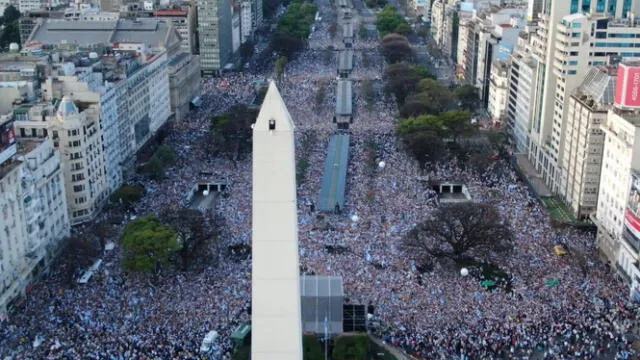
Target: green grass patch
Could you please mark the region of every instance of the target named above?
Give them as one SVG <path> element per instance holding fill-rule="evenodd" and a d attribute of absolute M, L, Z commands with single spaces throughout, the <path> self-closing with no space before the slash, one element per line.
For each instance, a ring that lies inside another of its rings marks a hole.
<path fill-rule="evenodd" d="M 550 216 L 555 220 L 564 223 L 571 223 L 576 222 L 576 218 L 573 215 L 571 210 L 559 199 L 555 197 L 551 197 L 547 198 L 542 199 L 549 212 Z"/>

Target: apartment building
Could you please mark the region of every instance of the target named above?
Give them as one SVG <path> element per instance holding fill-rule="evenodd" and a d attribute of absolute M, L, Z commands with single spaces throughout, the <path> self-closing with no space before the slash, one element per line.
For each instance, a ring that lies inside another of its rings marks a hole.
<path fill-rule="evenodd" d="M 180 51 L 194 54 L 196 49 L 196 17 L 194 8 L 185 7 L 184 9 L 162 9 L 153 11 L 153 16 L 160 19 L 164 19 L 171 22 L 173 26 L 177 31 L 181 39 Z"/>
<path fill-rule="evenodd" d="M 502 126 L 502 124 L 506 118 L 506 108 L 508 95 L 509 63 L 502 61 L 494 60 L 491 68 L 489 89 L 487 110 L 490 115 L 494 125 Z"/>
<path fill-rule="evenodd" d="M 240 21 L 241 39 L 241 43 L 245 43 L 247 41 L 252 37 L 254 28 L 253 26 L 252 5 L 252 1 L 244 1 L 240 3 Z"/>
<path fill-rule="evenodd" d="M 70 225 L 67 213 L 66 195 L 61 167 L 61 158 L 50 139 L 38 140 L 15 140 L 11 115 L 4 115 L 0 121 L 0 309 L 0 313 L 5 313 L 18 298 L 22 297 L 28 284 L 42 272 L 46 270 L 59 252 L 62 239 L 69 235 Z"/>
<path fill-rule="evenodd" d="M 637 185 L 631 181 L 637 178 L 637 171 L 640 167 L 640 115 L 635 111 L 616 108 L 609 111 L 606 123 L 602 128 L 605 134 L 605 139 L 597 211 L 594 221 L 598 226 L 597 244 L 599 248 L 618 269 L 635 289 L 638 285 L 640 274 L 637 264 L 640 247 L 640 223 L 636 218 L 637 208 L 627 211 L 629 203 L 637 202 L 635 191 L 630 195 L 630 191 Z"/>
<path fill-rule="evenodd" d="M 16 120 L 14 125 L 18 139 L 34 140 L 48 138 L 52 140 L 55 147 L 60 153 L 64 179 L 69 217 L 71 224 L 78 224 L 93 219 L 101 209 L 109 194 L 108 184 L 102 139 L 102 132 L 99 121 L 99 108 L 94 104 L 76 103 L 66 95 L 60 102 L 54 105 L 48 104 L 29 105 L 18 108 L 14 112 Z M 82 110 L 78 109 L 78 105 L 82 106 Z"/>
<path fill-rule="evenodd" d="M 454 0 L 434 0 L 431 12 L 431 27 L 432 37 L 446 58 L 452 58 L 453 54 L 453 30 L 454 16 L 456 16 L 457 11 L 457 7 Z M 457 46 L 456 48 L 456 56 L 457 54 Z"/>
<path fill-rule="evenodd" d="M 514 147 L 515 153 L 525 154 L 529 154 L 530 133 L 533 125 L 533 121 L 538 80 L 538 63 L 535 57 L 532 56 L 532 51 L 529 41 L 529 35 L 525 33 L 521 35 L 516 48 L 511 57 L 508 78 L 508 96 L 506 108 L 506 122 L 505 126 L 512 140 Z"/>
<path fill-rule="evenodd" d="M 180 121 L 184 120 L 190 109 L 194 101 L 197 101 L 201 94 L 201 73 L 200 60 L 199 56 L 195 56 L 187 53 L 183 53 L 173 58 L 168 64 L 169 86 L 171 112 L 176 121 Z"/>
<path fill-rule="evenodd" d="M 636 53 L 629 48 L 635 48 L 640 30 L 635 19 L 626 17 L 640 9 L 640 1 L 621 0 L 611 1 L 605 5 L 604 1 L 573 0 L 548 2 L 544 4 L 533 41 L 534 55 L 538 59 L 539 73 L 544 73 L 541 101 L 535 105 L 540 109 L 535 116 L 529 151 L 529 159 L 553 192 L 558 193 L 562 185 L 560 166 L 564 143 L 563 139 L 567 115 L 566 101 L 592 66 L 605 64 L 612 55 L 627 58 L 635 57 Z"/>
<path fill-rule="evenodd" d="M 198 30 L 199 50 L 202 72 L 206 74 L 218 74 L 226 65 L 231 58 L 233 45 L 232 40 L 233 35 L 232 22 L 232 3 L 228 0 L 197 0 L 198 12 Z"/>
<path fill-rule="evenodd" d="M 603 151 L 605 138 L 604 133 L 600 127 L 606 122 L 608 111 L 613 105 L 616 86 L 616 67 L 599 66 L 591 69 L 579 86 L 569 98 L 566 105 L 568 107 L 564 141 L 564 150 L 561 161 L 561 171 L 563 182 L 560 188 L 560 195 L 571 208 L 575 217 L 582 220 L 587 219 L 596 210 L 599 190 Z"/>

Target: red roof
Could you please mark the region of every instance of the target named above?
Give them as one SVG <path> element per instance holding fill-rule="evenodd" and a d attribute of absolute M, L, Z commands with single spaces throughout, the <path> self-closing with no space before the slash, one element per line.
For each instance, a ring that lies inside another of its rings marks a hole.
<path fill-rule="evenodd" d="M 164 10 L 155 10 L 154 13 L 155 16 L 185 16 L 187 15 L 187 11 L 182 10 L 178 10 L 166 9 Z"/>
<path fill-rule="evenodd" d="M 501 24 L 499 25 L 503 28 L 511 28 L 514 26 L 511 24 Z"/>

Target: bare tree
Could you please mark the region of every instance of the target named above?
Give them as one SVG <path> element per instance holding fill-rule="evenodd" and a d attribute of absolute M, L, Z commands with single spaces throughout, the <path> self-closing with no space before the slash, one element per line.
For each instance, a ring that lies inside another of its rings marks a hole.
<path fill-rule="evenodd" d="M 217 244 L 218 226 L 214 219 L 205 217 L 201 211 L 185 208 L 166 208 L 161 213 L 160 218 L 163 223 L 173 228 L 178 233 L 181 246 L 180 250 L 178 251 L 183 268 L 187 268 L 197 258 L 203 256 L 215 256 L 210 251 L 210 246 L 215 247 Z"/>
<path fill-rule="evenodd" d="M 455 261 L 472 260 L 485 261 L 490 255 L 508 251 L 513 247 L 513 235 L 507 225 L 503 223 L 496 208 L 490 205 L 474 203 L 462 203 L 444 206 L 438 209 L 432 217 L 419 224 L 409 232 L 404 241 L 404 245 L 407 252 L 423 262 L 433 258 L 438 259 L 447 258 Z"/>

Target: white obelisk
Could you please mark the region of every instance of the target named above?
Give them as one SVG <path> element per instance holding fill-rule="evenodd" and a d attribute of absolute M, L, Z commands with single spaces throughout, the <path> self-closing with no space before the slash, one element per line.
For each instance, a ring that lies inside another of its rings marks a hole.
<path fill-rule="evenodd" d="M 252 258 L 252 321 L 251 348 L 252 360 L 302 360 L 302 335 L 299 269 L 294 136 L 294 124 L 281 96 L 274 83 L 270 82 L 264 101 L 253 129 L 253 169 Z"/>

